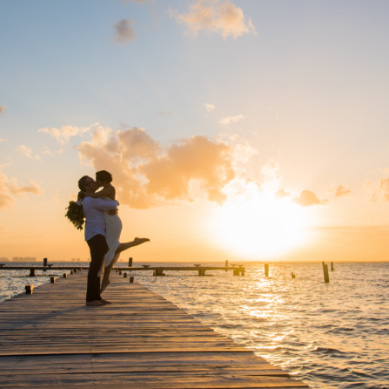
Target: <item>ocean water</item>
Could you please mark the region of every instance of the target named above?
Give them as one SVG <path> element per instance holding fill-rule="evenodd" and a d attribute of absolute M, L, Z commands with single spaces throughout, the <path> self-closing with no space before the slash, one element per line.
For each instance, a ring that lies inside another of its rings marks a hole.
<path fill-rule="evenodd" d="M 330 272 L 330 283 L 324 283 L 321 263 L 271 263 L 269 276 L 265 277 L 263 263 L 246 263 L 246 276 L 233 276 L 231 272 L 218 271 L 208 272 L 205 277 L 199 277 L 196 272 L 166 272 L 166 277 L 153 277 L 150 271 L 134 273 L 135 281 L 139 282 L 168 299 L 216 331 L 229 337 L 239 344 L 250 348 L 258 355 L 317 389 L 332 388 L 389 388 L 389 263 L 334 263 L 335 270 Z M 24 277 L 17 271 L 0 271 L 0 301 L 22 292 L 27 283 L 38 284 L 49 281 L 48 277 Z M 207 265 L 224 265 L 219 262 Z M 180 265 L 174 263 L 160 265 Z M 293 271 L 295 278 L 290 277 Z"/>

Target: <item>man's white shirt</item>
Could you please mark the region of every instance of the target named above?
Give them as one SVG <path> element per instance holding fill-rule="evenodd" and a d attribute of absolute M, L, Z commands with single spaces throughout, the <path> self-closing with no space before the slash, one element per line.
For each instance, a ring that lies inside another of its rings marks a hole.
<path fill-rule="evenodd" d="M 104 215 L 103 211 L 107 211 L 116 209 L 119 204 L 116 200 L 105 200 L 98 198 L 93 198 L 86 196 L 83 201 L 83 209 L 86 220 L 85 225 L 85 240 L 87 241 L 99 234 L 104 236 L 106 235 L 105 228 L 105 222 Z"/>

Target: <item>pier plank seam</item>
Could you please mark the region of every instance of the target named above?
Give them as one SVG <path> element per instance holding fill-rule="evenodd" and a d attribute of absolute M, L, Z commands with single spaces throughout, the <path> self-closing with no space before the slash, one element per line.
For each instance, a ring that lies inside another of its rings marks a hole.
<path fill-rule="evenodd" d="M 257 356 L 250 350 L 215 332 L 159 295 L 136 283 L 130 284 L 128 280 L 113 273 L 112 282 L 104 297 L 113 301 L 112 305 L 101 307 L 85 307 L 86 270 L 60 280 L 54 284 L 45 284 L 35 288 L 32 295 L 19 295 L 0 304 L 0 384 L 1 388 L 22 387 L 111 387 L 127 387 L 148 389 L 163 388 L 309 388 L 305 383 L 293 379 L 285 372 Z"/>

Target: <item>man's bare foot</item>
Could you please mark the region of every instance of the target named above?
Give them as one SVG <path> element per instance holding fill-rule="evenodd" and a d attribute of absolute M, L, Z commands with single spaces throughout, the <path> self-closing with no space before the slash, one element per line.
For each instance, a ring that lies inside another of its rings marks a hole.
<path fill-rule="evenodd" d="M 101 293 L 110 285 L 110 281 L 109 280 L 105 280 L 103 279 L 101 287 L 101 289 L 100 293 Z"/>
<path fill-rule="evenodd" d="M 140 238 L 136 237 L 133 242 L 135 244 L 133 244 L 134 246 L 139 245 L 146 242 L 150 241 L 150 239 L 146 238 Z"/>

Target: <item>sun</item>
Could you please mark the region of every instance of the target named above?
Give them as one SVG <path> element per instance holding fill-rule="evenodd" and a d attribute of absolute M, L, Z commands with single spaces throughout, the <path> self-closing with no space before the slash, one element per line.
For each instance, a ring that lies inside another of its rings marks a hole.
<path fill-rule="evenodd" d="M 218 245 L 235 254 L 254 259 L 274 257 L 284 254 L 308 242 L 310 238 L 307 228 L 310 223 L 309 216 L 305 209 L 296 203 L 289 197 L 277 197 L 273 191 L 267 192 L 256 192 L 249 194 L 232 196 L 214 212 L 210 219 L 209 225 L 214 239 Z"/>

